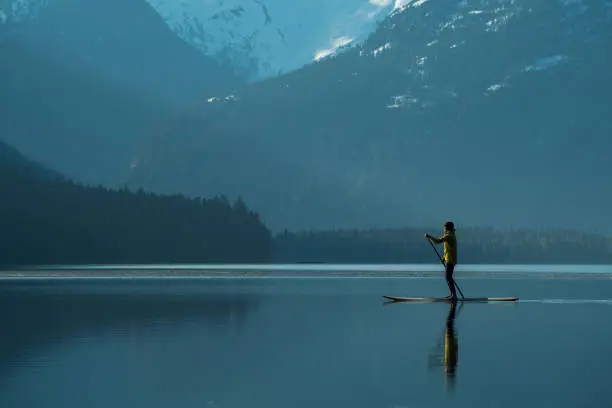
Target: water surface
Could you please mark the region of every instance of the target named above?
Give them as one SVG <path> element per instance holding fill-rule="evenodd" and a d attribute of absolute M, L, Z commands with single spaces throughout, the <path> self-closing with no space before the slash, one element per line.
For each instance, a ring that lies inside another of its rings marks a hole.
<path fill-rule="evenodd" d="M 611 400 L 609 348 L 612 343 L 612 279 L 566 277 L 561 275 L 554 278 L 474 277 L 458 281 L 466 296 L 520 296 L 518 304 L 465 304 L 452 311 L 449 304 L 386 304 L 380 296 L 446 296 L 444 282 L 439 278 L 407 277 L 388 278 L 308 277 L 255 277 L 135 279 L 0 279 L 0 311 L 3 333 L 0 339 L 0 407 L 199 407 L 439 407 L 451 405 L 455 407 L 603 407 Z M 451 360 L 444 364 L 444 346 L 447 332 L 450 346 L 456 337 L 456 366 Z"/>

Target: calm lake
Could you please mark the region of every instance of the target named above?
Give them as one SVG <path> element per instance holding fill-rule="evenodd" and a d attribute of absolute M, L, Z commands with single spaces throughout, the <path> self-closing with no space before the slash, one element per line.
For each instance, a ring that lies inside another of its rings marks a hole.
<path fill-rule="evenodd" d="M 447 290 L 440 273 L 429 276 L 377 276 L 375 272 L 334 275 L 341 267 L 301 274 L 273 272 L 260 276 L 178 276 L 157 278 L 126 270 L 120 276 L 99 274 L 94 277 L 62 277 L 60 268 L 53 277 L 23 278 L 5 276 L 0 281 L 0 310 L 2 326 L 0 337 L 0 408 L 138 407 L 199 408 L 216 407 L 415 407 L 607 407 L 612 399 L 612 354 L 612 275 L 603 271 L 582 275 L 575 270 L 556 273 L 520 273 L 489 276 L 458 274 L 458 284 L 466 296 L 519 296 L 519 303 L 466 303 L 453 309 L 447 303 L 406 303 L 386 304 L 381 295 L 412 296 L 445 296 Z"/>

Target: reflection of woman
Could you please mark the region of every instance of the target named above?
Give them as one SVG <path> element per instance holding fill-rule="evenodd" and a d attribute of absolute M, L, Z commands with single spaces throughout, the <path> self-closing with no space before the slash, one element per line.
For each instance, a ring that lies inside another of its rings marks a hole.
<path fill-rule="evenodd" d="M 456 335 L 454 327 L 455 311 L 455 304 L 454 302 L 450 304 L 449 314 L 447 320 L 445 333 L 444 354 L 444 361 L 445 371 L 447 379 L 453 381 L 455 376 L 458 357 L 458 339 Z"/>

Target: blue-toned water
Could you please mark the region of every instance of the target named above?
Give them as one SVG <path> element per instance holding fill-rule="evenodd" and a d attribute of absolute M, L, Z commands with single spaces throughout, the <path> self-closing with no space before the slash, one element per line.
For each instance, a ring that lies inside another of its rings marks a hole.
<path fill-rule="evenodd" d="M 0 338 L 0 408 L 26 407 L 177 407 L 448 407 L 605 407 L 612 399 L 610 379 L 612 332 L 612 279 L 604 273 L 598 276 L 569 274 L 485 277 L 475 275 L 458 281 L 466 296 L 520 296 L 519 303 L 466 304 L 453 310 L 445 303 L 385 304 L 382 295 L 413 296 L 446 296 L 444 280 L 434 277 L 393 277 L 305 276 L 211 277 L 180 277 L 125 279 L 131 272 L 124 270 L 120 277 L 108 274 L 106 279 L 78 278 L 0 279 L 0 311 L 2 327 Z M 446 332 L 450 351 L 456 338 L 456 352 L 444 361 Z"/>

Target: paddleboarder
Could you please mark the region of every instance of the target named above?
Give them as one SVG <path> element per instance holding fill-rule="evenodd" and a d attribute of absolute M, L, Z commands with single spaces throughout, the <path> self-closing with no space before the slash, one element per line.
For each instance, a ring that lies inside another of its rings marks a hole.
<path fill-rule="evenodd" d="M 448 220 L 444 225 L 444 234 L 439 238 L 437 238 L 425 233 L 425 238 L 436 244 L 444 243 L 444 254 L 440 261 L 445 265 L 445 277 L 451 294 L 445 298 L 455 302 L 457 302 L 457 297 L 455 283 L 453 276 L 455 266 L 458 260 L 457 251 L 457 239 L 455 233 L 454 223 Z"/>

